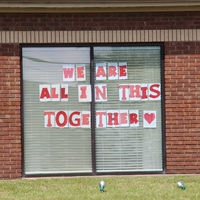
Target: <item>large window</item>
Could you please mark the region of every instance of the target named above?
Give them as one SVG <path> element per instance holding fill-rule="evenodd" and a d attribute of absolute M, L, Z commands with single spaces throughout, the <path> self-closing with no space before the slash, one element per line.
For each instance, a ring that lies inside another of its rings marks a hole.
<path fill-rule="evenodd" d="M 88 45 L 90 46 L 64 47 L 59 47 L 49 46 L 45 47 L 31 46 L 22 46 L 23 92 L 23 126 L 24 148 L 24 175 L 30 175 L 53 174 L 100 173 L 123 172 L 162 172 L 164 164 L 163 139 L 162 91 L 162 78 L 161 74 L 162 68 L 162 45 L 143 45 L 137 46 L 115 45 L 102 46 Z"/>

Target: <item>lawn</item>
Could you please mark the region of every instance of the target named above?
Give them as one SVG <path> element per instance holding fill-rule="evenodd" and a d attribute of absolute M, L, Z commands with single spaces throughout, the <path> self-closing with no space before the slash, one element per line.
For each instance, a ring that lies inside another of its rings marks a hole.
<path fill-rule="evenodd" d="M 11 180 L 0 180 L 0 199 L 3 200 L 88 200 L 92 199 L 99 200 L 165 200 L 200 200 L 200 176 L 175 176 L 167 176 L 163 175 L 164 176 L 123 176 L 115 177 L 117 176 L 109 177 L 82 177 L 60 178 L 29 179 Z M 99 181 L 102 180 L 106 181 L 105 192 L 99 192 Z M 176 186 L 178 181 L 182 181 L 185 185 L 186 189 L 184 190 Z"/>

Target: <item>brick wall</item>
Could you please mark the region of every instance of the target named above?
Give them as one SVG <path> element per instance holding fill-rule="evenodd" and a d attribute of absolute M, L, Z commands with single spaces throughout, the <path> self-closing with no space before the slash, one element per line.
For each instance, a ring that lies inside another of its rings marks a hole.
<path fill-rule="evenodd" d="M 0 108 L 1 111 L 0 116 L 0 138 L 1 136 L 0 145 L 0 163 L 1 161 L 0 170 L 0 179 L 13 178 L 17 178 L 21 177 L 22 168 L 21 161 L 21 119 L 20 106 L 21 102 L 20 73 L 20 64 L 19 49 L 19 45 L 2 45 L 1 43 L 0 48 Z"/>
<path fill-rule="evenodd" d="M 167 173 L 200 173 L 200 156 L 199 158 L 200 150 L 200 138 L 199 134 L 200 130 L 200 126 L 199 121 L 200 117 L 199 113 L 200 109 L 199 107 L 200 103 L 200 68 L 199 70 L 200 62 L 200 52 L 199 47 L 200 43 L 196 42 L 173 42 L 169 43 L 165 43 L 165 100 L 166 122 L 166 146 L 167 168 Z"/>
<path fill-rule="evenodd" d="M 199 112 L 200 98 L 199 90 L 200 85 L 199 81 L 200 75 L 199 64 L 200 66 L 200 42 L 194 41 L 163 41 L 165 45 L 165 55 L 164 66 L 165 80 L 165 99 L 166 121 L 166 153 L 167 173 L 200 173 L 200 149 L 199 145 L 200 141 L 199 133 L 200 127 L 198 121 L 200 118 Z M 42 31 L 89 30 L 145 30 L 190 29 L 196 29 L 200 28 L 200 16 L 199 12 L 185 12 L 183 13 L 125 13 L 73 14 L 0 14 L 0 31 Z M 20 178 L 22 175 L 22 167 L 21 160 L 22 156 L 21 145 L 21 127 L 21 86 L 20 79 L 21 75 L 20 66 L 20 45 L 17 43 L 7 43 L 4 38 L 5 44 L 0 44 L 0 111 L 0 134 L 1 138 L 0 145 L 0 179 L 13 178 Z M 15 40 L 19 39 L 17 33 L 15 37 Z M 85 39 L 89 38 L 86 34 Z M 22 42 L 23 40 L 23 32 L 22 33 Z M 123 41 L 124 38 L 119 38 Z"/>
<path fill-rule="evenodd" d="M 87 13 L 75 14 L 71 13 L 65 14 L 64 13 L 58 14 L 18 14 L 8 14 L 0 13 L 0 30 L 20 31 L 35 30 L 141 30 L 145 29 L 147 30 L 170 29 L 196 29 L 200 28 L 200 16 L 199 12 L 188 12 L 170 13 L 165 12 L 161 13 Z"/>

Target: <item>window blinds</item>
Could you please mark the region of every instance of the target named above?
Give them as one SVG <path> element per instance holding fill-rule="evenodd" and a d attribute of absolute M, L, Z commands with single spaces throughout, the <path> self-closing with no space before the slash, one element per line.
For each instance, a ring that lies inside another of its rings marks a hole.
<path fill-rule="evenodd" d="M 94 47 L 94 58 L 95 66 L 102 65 L 103 62 L 106 66 L 107 74 L 109 74 L 109 66 L 115 65 L 119 67 L 124 62 L 127 66 L 127 79 L 122 79 L 108 80 L 108 78 L 105 80 L 95 80 L 95 84 L 107 84 L 107 101 L 95 103 L 96 110 L 104 110 L 108 112 L 110 110 L 119 111 L 123 110 L 130 112 L 130 110 L 134 110 L 134 112 L 138 113 L 139 122 L 138 126 L 130 127 L 130 123 L 126 126 L 99 128 L 96 129 L 96 168 L 98 173 L 107 172 L 121 172 L 156 171 L 162 171 L 162 125 L 161 100 L 131 100 L 131 99 L 123 101 L 119 100 L 119 89 L 120 85 L 143 85 L 155 83 L 161 83 L 161 68 L 160 47 L 148 46 L 147 47 L 139 46 L 132 47 L 128 46 L 115 47 L 109 46 L 111 47 Z M 144 110 L 148 113 L 152 112 L 156 113 L 156 127 L 144 127 Z"/>
<path fill-rule="evenodd" d="M 117 45 L 99 46 L 91 45 L 87 47 L 56 47 L 52 46 L 46 47 L 40 46 L 30 47 L 26 46 L 22 47 L 23 91 L 23 128 L 24 150 L 24 175 L 87 173 L 94 173 L 93 164 L 96 164 L 95 173 L 128 172 L 139 172 L 162 171 L 163 167 L 162 136 L 163 138 L 162 127 L 161 54 L 161 46 L 139 46 Z M 95 134 L 95 152 L 92 152 L 92 134 Z M 92 95 L 91 91 L 94 91 L 94 96 L 95 102 L 92 102 Z M 96 156 L 94 163 L 92 159 L 92 153 Z M 90 85 L 93 78 L 95 85 Z M 92 112 L 91 104 L 96 111 Z M 96 123 L 93 127 L 91 123 Z M 94 60 L 93 65 L 91 61 Z"/>
<path fill-rule="evenodd" d="M 49 111 L 53 112 L 64 111 L 68 112 L 79 111 L 90 111 L 90 102 L 78 102 L 78 84 L 90 84 L 90 49 L 86 48 L 70 47 L 72 48 L 56 47 L 47 48 L 45 47 L 24 47 L 22 52 L 23 72 L 23 100 L 24 122 L 24 156 L 25 174 L 47 174 L 70 173 L 87 173 L 92 171 L 91 148 L 91 128 L 73 127 L 45 127 L 44 113 Z M 68 101 L 48 101 L 40 102 L 40 86 L 48 86 L 57 85 L 60 89 L 63 84 L 68 86 Z M 76 67 L 77 64 L 84 64 L 86 69 L 86 81 L 71 81 L 67 82 L 63 81 L 63 65 L 67 64 Z M 64 117 L 60 114 L 60 123 L 63 123 Z"/>

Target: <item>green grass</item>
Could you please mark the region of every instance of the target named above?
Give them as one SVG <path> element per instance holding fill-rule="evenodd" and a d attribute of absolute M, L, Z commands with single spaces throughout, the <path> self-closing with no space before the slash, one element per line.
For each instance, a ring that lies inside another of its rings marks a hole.
<path fill-rule="evenodd" d="M 200 200 L 200 176 L 167 176 L 141 176 L 119 177 L 85 177 L 63 178 L 32 179 L 12 180 L 0 180 L 0 199 L 3 200 L 88 200 L 92 199 L 99 200 Z M 106 181 L 105 192 L 99 192 L 99 184 L 100 179 Z M 183 190 L 177 187 L 177 181 L 182 181 L 186 186 L 186 190 Z"/>

